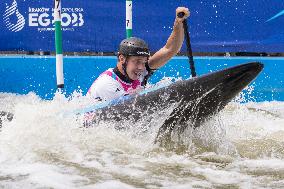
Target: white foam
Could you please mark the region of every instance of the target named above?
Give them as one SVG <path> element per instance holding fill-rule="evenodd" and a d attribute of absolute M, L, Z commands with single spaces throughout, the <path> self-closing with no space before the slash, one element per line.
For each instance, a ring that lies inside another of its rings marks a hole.
<path fill-rule="evenodd" d="M 237 184 L 250 180 L 250 177 L 248 176 L 243 175 L 237 172 L 230 170 L 228 171 L 224 170 L 220 170 L 209 168 L 201 168 L 199 167 L 192 170 L 194 174 L 204 176 L 207 180 L 211 182 L 211 183 L 218 184 L 228 185 Z"/>
<path fill-rule="evenodd" d="M 128 189 L 132 189 L 137 187 L 133 187 L 127 184 L 123 183 L 119 181 L 116 181 L 112 180 L 114 181 L 109 181 L 101 182 L 92 186 L 92 188 L 97 189 L 102 189 L 100 188 L 109 189 L 123 189 L 121 188 Z"/>
<path fill-rule="evenodd" d="M 269 184 L 275 188 L 283 186 L 283 182 L 276 175 L 282 175 L 284 170 L 283 164 L 284 120 L 284 102 L 243 103 L 235 102 L 231 103 L 217 116 L 196 130 L 187 130 L 184 136 L 188 142 L 188 149 L 168 151 L 153 144 L 156 133 L 167 112 L 154 115 L 152 120 L 146 124 L 138 121 L 135 126 L 130 125 L 131 129 L 124 131 L 118 131 L 114 129 L 112 123 L 101 123 L 95 127 L 86 129 L 76 120 L 76 116 L 62 116 L 62 112 L 75 110 L 92 103 L 91 99 L 83 96 L 79 93 L 74 94 L 72 98 L 66 98 L 58 93 L 52 101 L 43 100 L 32 93 L 26 95 L 0 94 L 0 110 L 10 111 L 15 114 L 13 121 L 4 123 L 0 136 L 0 187 L 15 188 L 38 188 L 42 187 L 61 188 L 191 188 L 199 187 L 204 188 L 232 186 L 242 188 L 260 188 L 264 186 L 260 179 L 266 179 Z M 258 173 L 253 176 L 249 174 Z M 146 128 L 151 128 L 148 132 Z M 276 179 L 271 179 L 274 175 Z M 125 124 L 129 124 L 126 120 Z"/>

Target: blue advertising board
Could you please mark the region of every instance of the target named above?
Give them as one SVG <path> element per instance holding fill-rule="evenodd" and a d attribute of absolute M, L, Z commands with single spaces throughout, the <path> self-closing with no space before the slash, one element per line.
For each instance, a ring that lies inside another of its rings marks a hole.
<path fill-rule="evenodd" d="M 193 52 L 284 52 L 284 0 L 278 0 L 271 1 L 267 0 L 225 0 L 215 1 L 185 0 L 170 0 L 166 1 L 162 0 L 151 0 L 137 1 L 133 0 L 133 35 L 145 39 L 149 44 L 152 51 L 156 51 L 164 45 L 172 31 L 173 24 L 175 16 L 175 9 L 179 6 L 184 6 L 190 9 L 191 15 L 188 21 L 189 23 Z M 63 50 L 66 52 L 84 52 L 88 51 L 97 52 L 116 52 L 119 42 L 126 36 L 125 31 L 125 1 L 112 0 L 104 1 L 98 0 L 94 1 L 88 0 L 62 0 Z M 53 0 L 2 0 L 0 7 L 0 51 L 12 51 L 16 50 L 31 51 L 54 51 Z"/>

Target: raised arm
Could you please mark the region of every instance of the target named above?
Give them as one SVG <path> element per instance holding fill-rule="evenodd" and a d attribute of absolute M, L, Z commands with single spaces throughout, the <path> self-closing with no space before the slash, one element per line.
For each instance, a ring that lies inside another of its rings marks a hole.
<path fill-rule="evenodd" d="M 166 45 L 163 47 L 152 56 L 149 60 L 149 65 L 151 69 L 156 69 L 164 65 L 174 56 L 180 51 L 184 38 L 183 20 L 189 17 L 190 13 L 188 9 L 189 8 L 182 7 L 178 7 L 176 10 L 176 17 L 174 23 L 173 31 L 167 41 Z M 183 18 L 179 18 L 177 15 L 180 12 L 184 12 L 185 14 Z"/>

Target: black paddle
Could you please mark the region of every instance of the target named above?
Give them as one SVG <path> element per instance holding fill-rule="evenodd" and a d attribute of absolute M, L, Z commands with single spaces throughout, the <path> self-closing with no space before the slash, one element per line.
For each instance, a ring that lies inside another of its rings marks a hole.
<path fill-rule="evenodd" d="M 167 121 L 170 119 L 174 119 L 179 116 L 171 113 L 171 117 L 166 120 L 165 120 L 164 124 L 160 127 L 154 143 L 157 143 L 158 141 L 162 142 L 160 137 L 162 137 L 166 140 L 163 141 L 167 141 L 170 139 L 172 130 L 174 129 L 174 125 L 168 126 Z M 188 30 L 187 19 L 186 19 L 183 21 L 184 33 L 186 39 L 187 53 L 189 60 L 189 61 L 191 72 L 192 77 L 196 77 L 196 73 L 194 63 L 191 46 L 189 33 Z M 184 12 L 180 12 L 176 15 L 180 18 L 184 17 L 185 13 Z"/>
<path fill-rule="evenodd" d="M 189 61 L 191 72 L 192 77 L 196 77 L 196 73 L 194 63 L 192 52 L 191 44 L 190 42 L 190 38 L 188 30 L 187 19 L 186 19 L 183 21 L 184 33 L 186 40 L 187 51 L 187 55 L 189 59 Z M 176 15 L 180 18 L 181 18 L 186 14 L 183 12 L 181 12 Z"/>

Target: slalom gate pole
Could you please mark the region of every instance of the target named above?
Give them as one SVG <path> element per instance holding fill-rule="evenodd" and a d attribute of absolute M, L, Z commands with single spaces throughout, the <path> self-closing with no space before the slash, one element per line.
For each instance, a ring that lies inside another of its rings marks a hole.
<path fill-rule="evenodd" d="M 126 37 L 128 38 L 132 37 L 132 0 L 126 0 Z"/>
<path fill-rule="evenodd" d="M 60 89 L 64 88 L 64 83 L 63 64 L 63 56 L 62 43 L 62 39 L 61 20 L 61 0 L 54 0 L 54 11 L 55 29 L 55 40 L 56 58 L 56 72 L 57 84 L 57 88 Z"/>

